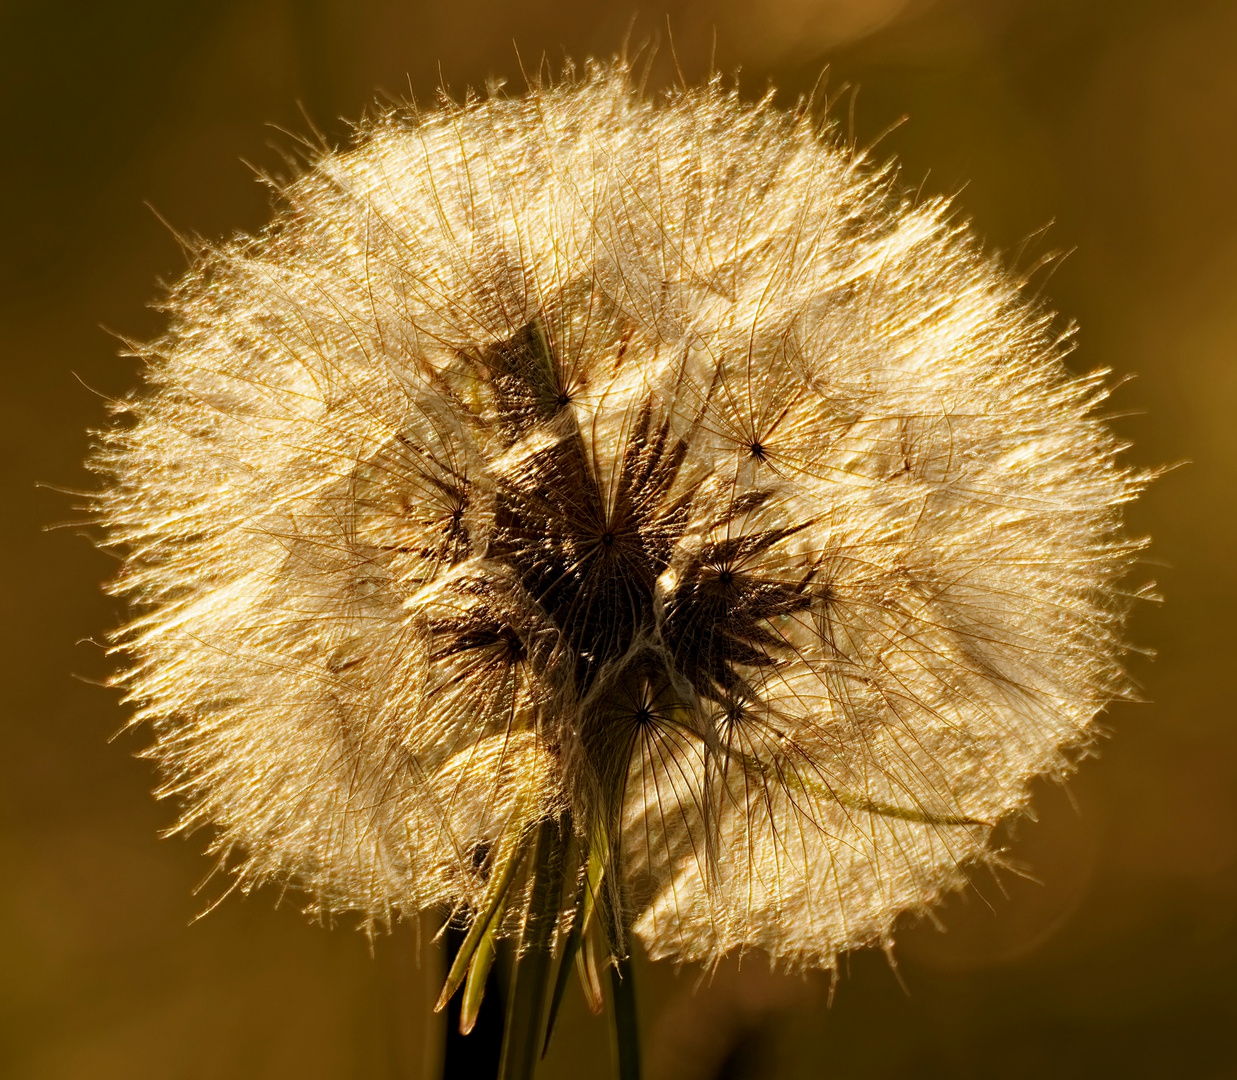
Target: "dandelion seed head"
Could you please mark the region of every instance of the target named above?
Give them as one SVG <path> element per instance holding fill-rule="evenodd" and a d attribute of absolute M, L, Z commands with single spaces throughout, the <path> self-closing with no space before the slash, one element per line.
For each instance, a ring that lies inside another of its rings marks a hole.
<path fill-rule="evenodd" d="M 888 939 L 895 919 L 963 883 L 967 866 L 992 859 L 992 826 L 1026 804 L 1033 777 L 1064 774 L 1093 737 L 1095 715 L 1122 690 L 1120 581 L 1137 546 L 1122 536 L 1119 509 L 1141 487 L 1097 413 L 1105 381 L 1066 374 L 1067 336 L 941 200 L 915 198 L 808 112 L 746 104 L 718 83 L 653 100 L 634 90 L 621 68 L 599 66 L 562 85 L 377 117 L 345 152 L 324 152 L 280 191 L 281 209 L 263 234 L 204 249 L 167 298 L 168 334 L 145 349 L 147 389 L 124 403 L 94 462 L 110 479 L 96 512 L 126 562 L 113 588 L 134 601 L 122 677 L 186 831 L 209 826 L 211 847 L 247 889 L 270 879 L 299 886 L 324 917 L 350 911 L 375 924 L 434 905 L 468 919 L 504 838 L 567 812 L 579 837 L 605 839 L 609 888 L 650 955 L 709 963 L 734 950 L 759 949 L 787 968 L 833 965 L 840 950 Z"/>

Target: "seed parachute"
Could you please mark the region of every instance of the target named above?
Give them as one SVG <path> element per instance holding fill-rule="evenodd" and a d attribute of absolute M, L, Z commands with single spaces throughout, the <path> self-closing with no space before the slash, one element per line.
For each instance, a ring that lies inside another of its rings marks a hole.
<path fill-rule="evenodd" d="M 651 956 L 712 964 L 728 953 L 756 949 L 789 970 L 833 966 L 841 950 L 888 941 L 899 914 L 925 908 L 988 859 L 993 826 L 1025 805 L 1033 777 L 1064 774 L 1093 737 L 1096 713 L 1122 692 L 1120 583 L 1138 546 L 1121 534 L 1120 508 L 1142 485 L 1097 414 L 1105 380 L 1066 374 L 1067 336 L 940 200 L 914 199 L 810 110 L 746 104 L 718 82 L 652 100 L 617 66 L 596 66 L 562 84 L 376 117 L 345 152 L 321 152 L 279 192 L 279 211 L 262 235 L 202 249 L 167 299 L 168 334 L 143 350 L 148 388 L 120 405 L 94 463 L 109 479 L 95 511 L 125 562 L 113 588 L 133 601 L 124 685 L 187 830 L 209 826 L 210 846 L 244 890 L 269 880 L 298 886 L 322 917 L 355 911 L 368 926 L 435 906 L 466 932 L 445 990 L 475 998 L 500 938 L 517 938 L 539 1001 L 575 957 L 596 1004 L 598 963 L 625 958 L 634 935 Z"/>

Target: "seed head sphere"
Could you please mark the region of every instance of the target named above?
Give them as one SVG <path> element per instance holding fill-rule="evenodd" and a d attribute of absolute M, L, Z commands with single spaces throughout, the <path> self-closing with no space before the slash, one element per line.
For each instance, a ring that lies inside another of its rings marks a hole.
<path fill-rule="evenodd" d="M 503 844 L 555 818 L 575 850 L 599 852 L 617 920 L 652 956 L 706 962 L 754 948 L 785 968 L 831 967 L 842 949 L 889 940 L 895 919 L 962 883 L 967 866 L 990 859 L 994 824 L 1026 805 L 1033 777 L 1063 774 L 1093 737 L 1096 713 L 1122 691 L 1120 582 L 1138 545 L 1122 537 L 1118 509 L 1141 487 L 1097 413 L 1105 382 L 1066 374 L 1066 336 L 941 200 L 912 198 L 809 111 L 746 104 L 717 82 L 650 100 L 619 66 L 597 66 L 563 84 L 372 119 L 346 152 L 323 152 L 279 192 L 280 210 L 261 235 L 203 248 L 167 299 L 168 333 L 145 349 L 147 390 L 122 403 L 94 463 L 110 479 L 96 506 L 108 540 L 126 555 L 114 590 L 133 599 L 124 684 L 187 829 L 209 826 L 210 846 L 244 889 L 270 879 L 300 888 L 323 918 L 355 911 L 368 926 L 433 906 L 466 923 L 481 902 Z M 515 932 L 525 909 L 509 901 L 502 932 Z"/>

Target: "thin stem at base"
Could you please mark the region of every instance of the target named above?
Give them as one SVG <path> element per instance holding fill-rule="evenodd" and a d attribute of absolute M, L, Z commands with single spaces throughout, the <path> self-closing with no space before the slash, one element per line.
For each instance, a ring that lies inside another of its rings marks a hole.
<path fill-rule="evenodd" d="M 564 846 L 562 823 L 557 819 L 549 819 L 538 825 L 529 908 L 511 978 L 499 1080 L 531 1080 L 541 1047 L 541 1029 L 550 971 L 552 938 L 557 920 L 562 884 Z"/>
<path fill-rule="evenodd" d="M 615 961 L 610 968 L 611 995 L 613 1004 L 612 1027 L 615 1044 L 618 1080 L 640 1080 L 640 1053 L 634 980 L 630 956 Z"/>

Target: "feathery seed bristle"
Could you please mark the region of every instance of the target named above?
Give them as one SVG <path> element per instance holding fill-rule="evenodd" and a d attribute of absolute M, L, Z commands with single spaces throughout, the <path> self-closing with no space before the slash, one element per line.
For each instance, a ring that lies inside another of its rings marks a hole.
<path fill-rule="evenodd" d="M 281 191 L 282 209 L 261 236 L 206 249 L 168 298 L 169 333 L 146 350 L 148 391 L 129 400 L 94 461 L 111 478 L 96 513 L 126 561 L 114 587 L 136 605 L 120 645 L 133 662 L 119 680 L 158 737 L 151 751 L 189 829 L 204 826 L 245 889 L 269 879 L 299 884 L 322 914 L 357 911 L 370 923 L 438 904 L 464 921 L 490 911 L 507 934 L 528 919 L 531 884 L 503 907 L 491 894 L 540 822 L 570 820 L 579 864 L 565 871 L 564 920 L 594 851 L 603 850 L 607 896 L 653 956 L 712 962 L 733 949 L 759 948 L 787 967 L 832 966 L 840 950 L 888 938 L 895 918 L 962 882 L 966 864 L 989 859 L 992 825 L 1025 805 L 1032 777 L 1066 772 L 1103 706 L 1122 692 L 1119 583 L 1138 545 L 1122 537 L 1118 510 L 1141 487 L 1097 413 L 1104 380 L 1066 375 L 1066 339 L 940 200 L 917 201 L 806 114 L 744 104 L 716 82 L 653 102 L 633 89 L 621 67 L 597 67 L 575 82 L 409 116 L 396 110 L 361 128 L 354 149 L 323 155 Z"/>

